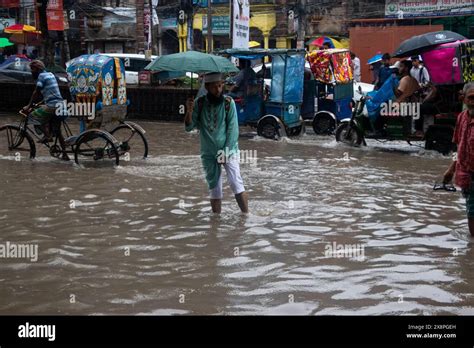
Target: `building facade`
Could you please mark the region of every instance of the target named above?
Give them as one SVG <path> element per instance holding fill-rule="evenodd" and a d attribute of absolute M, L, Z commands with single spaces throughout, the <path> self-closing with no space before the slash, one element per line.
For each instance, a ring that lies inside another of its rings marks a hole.
<path fill-rule="evenodd" d="M 214 50 L 232 47 L 231 33 L 230 0 L 212 0 L 212 43 L 207 42 L 207 0 L 63 0 L 67 23 L 66 31 L 51 33 L 55 41 L 68 41 L 71 57 L 82 53 L 107 52 L 139 53 L 151 48 L 158 54 L 166 54 L 193 49 L 205 51 L 210 44 Z M 444 29 L 456 31 L 470 38 L 474 38 L 474 0 L 433 0 L 430 4 L 437 2 L 442 9 L 436 11 L 422 4 L 428 3 L 414 0 L 250 0 L 250 40 L 258 42 L 263 48 L 287 48 L 296 47 L 303 42 L 307 45 L 316 37 L 322 35 L 332 36 L 340 40 L 348 40 L 351 28 L 360 27 L 378 27 L 432 25 L 442 25 Z M 2 27 L 17 23 L 35 25 L 34 0 L 0 0 L 0 35 L 2 35 Z M 157 13 L 153 17 L 151 7 Z"/>

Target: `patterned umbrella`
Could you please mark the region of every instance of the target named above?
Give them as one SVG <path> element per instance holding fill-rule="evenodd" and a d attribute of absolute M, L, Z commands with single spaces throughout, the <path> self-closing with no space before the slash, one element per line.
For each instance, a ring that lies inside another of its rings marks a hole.
<path fill-rule="evenodd" d="M 329 43 L 330 48 L 344 48 L 344 45 L 342 44 L 338 41 L 330 37 L 324 36 L 322 36 L 317 38 L 309 44 L 315 46 L 322 47 L 324 43 Z"/>

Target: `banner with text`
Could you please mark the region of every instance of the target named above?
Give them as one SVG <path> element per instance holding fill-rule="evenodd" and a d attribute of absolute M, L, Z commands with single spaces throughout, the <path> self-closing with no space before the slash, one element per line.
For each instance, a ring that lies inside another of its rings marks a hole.
<path fill-rule="evenodd" d="M 64 15 L 63 0 L 49 0 L 47 8 L 47 18 L 48 30 L 53 31 L 64 31 Z M 37 9 L 36 12 L 37 23 L 39 23 L 39 17 Z"/>
<path fill-rule="evenodd" d="M 233 0 L 233 37 L 232 48 L 248 48 L 249 40 L 250 11 L 250 7 L 249 0 Z"/>
<path fill-rule="evenodd" d="M 389 18 L 393 18 L 420 17 L 435 16 L 470 15 L 474 14 L 474 0 L 398 0 L 386 0 L 385 12 L 385 16 Z"/>
<path fill-rule="evenodd" d="M 229 16 L 212 16 L 212 34 L 215 35 L 229 35 L 230 29 L 230 20 Z M 208 25 L 207 20 L 207 15 L 202 16 L 202 23 L 203 29 L 202 31 L 203 35 L 207 35 L 207 29 Z"/>

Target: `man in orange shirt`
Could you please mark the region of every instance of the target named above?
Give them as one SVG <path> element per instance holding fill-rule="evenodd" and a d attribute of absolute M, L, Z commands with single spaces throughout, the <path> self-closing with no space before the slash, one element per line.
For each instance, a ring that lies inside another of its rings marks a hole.
<path fill-rule="evenodd" d="M 466 207 L 469 229 L 471 236 L 474 236 L 474 82 L 470 82 L 465 84 L 463 91 L 464 104 L 466 105 L 467 109 L 458 115 L 453 141 L 458 146 L 457 151 L 457 160 L 453 162 L 444 175 L 443 183 L 450 183 L 455 174 L 455 183 L 462 189 L 463 195 L 466 199 Z"/>

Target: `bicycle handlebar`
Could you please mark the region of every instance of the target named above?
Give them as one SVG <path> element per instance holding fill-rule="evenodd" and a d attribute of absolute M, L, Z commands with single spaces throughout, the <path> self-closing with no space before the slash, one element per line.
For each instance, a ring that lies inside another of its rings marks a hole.
<path fill-rule="evenodd" d="M 44 104 L 44 100 L 41 101 L 37 103 L 33 103 L 32 107 L 28 109 L 28 111 L 29 112 L 25 113 L 22 108 L 18 113 L 24 117 L 27 117 L 29 113 L 39 107 L 43 104 Z"/>

